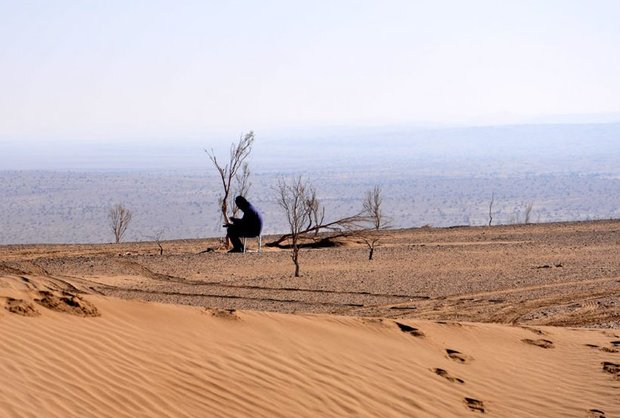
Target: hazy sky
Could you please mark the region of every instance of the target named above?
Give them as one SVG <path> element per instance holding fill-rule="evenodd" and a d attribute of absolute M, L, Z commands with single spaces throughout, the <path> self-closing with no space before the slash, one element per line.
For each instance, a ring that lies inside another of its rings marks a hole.
<path fill-rule="evenodd" d="M 558 114 L 620 112 L 620 0 L 376 0 L 248 1 L 0 0 L 0 138 L 92 138 L 175 137 L 219 130 L 243 131 L 301 126 L 490 122 Z"/>

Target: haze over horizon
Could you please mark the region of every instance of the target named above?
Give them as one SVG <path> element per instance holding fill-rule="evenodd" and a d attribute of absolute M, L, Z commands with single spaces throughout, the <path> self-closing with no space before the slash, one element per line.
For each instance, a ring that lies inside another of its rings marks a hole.
<path fill-rule="evenodd" d="M 400 168 L 396 173 L 471 176 L 490 175 L 500 173 L 515 175 L 530 173 L 542 174 L 549 173 L 602 174 L 620 176 L 620 123 L 602 124 L 557 124 L 438 128 L 408 128 L 402 127 L 317 129 L 290 133 L 256 133 L 256 141 L 249 161 L 255 174 L 298 174 L 304 172 L 320 172 L 324 170 L 348 173 L 359 171 L 375 171 L 375 177 L 381 177 L 380 171 L 385 167 Z M 168 171 L 203 172 L 212 168 L 205 150 L 210 149 L 222 158 L 228 154 L 229 145 L 237 138 L 206 137 L 202 138 L 177 138 L 173 140 L 158 138 L 127 141 L 88 141 L 70 140 L 36 143 L 0 140 L 0 171 L 30 170 L 107 171 Z"/>

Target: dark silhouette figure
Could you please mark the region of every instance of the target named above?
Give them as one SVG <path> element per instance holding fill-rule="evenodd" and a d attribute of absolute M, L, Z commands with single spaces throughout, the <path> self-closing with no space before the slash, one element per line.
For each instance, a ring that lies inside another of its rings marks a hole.
<path fill-rule="evenodd" d="M 243 212 L 243 218 L 237 218 L 233 217 L 229 219 L 233 222 L 224 226 L 228 228 L 227 236 L 234 247 L 228 252 L 244 252 L 244 247 L 240 238 L 258 237 L 261 234 L 263 223 L 262 215 L 260 213 L 255 207 L 242 196 L 237 196 L 235 199 L 235 203 L 239 209 Z"/>

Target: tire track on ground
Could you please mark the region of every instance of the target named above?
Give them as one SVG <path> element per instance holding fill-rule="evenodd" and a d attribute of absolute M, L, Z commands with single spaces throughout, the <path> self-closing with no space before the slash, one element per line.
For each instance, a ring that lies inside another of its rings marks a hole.
<path fill-rule="evenodd" d="M 388 318 L 398 317 L 414 312 L 428 312 L 434 308 L 426 309 L 428 304 L 440 302 L 443 309 L 457 308 L 460 302 L 465 301 L 469 302 L 467 312 L 486 306 L 493 306 L 494 310 L 505 310 L 497 314 L 490 315 L 489 320 L 493 322 L 507 322 L 514 323 L 531 312 L 544 308 L 558 307 L 576 301 L 591 300 L 608 296 L 613 296 L 615 293 L 608 290 L 594 293 L 590 292 L 581 292 L 534 298 L 518 305 L 513 305 L 514 302 L 502 299 L 492 299 L 497 296 L 509 296 L 524 293 L 582 286 L 587 285 L 599 285 L 607 283 L 620 282 L 620 277 L 610 277 L 531 286 L 493 291 L 477 292 L 444 297 L 437 297 L 419 301 L 420 305 L 412 306 L 410 301 L 371 305 L 367 305 L 357 308 L 347 308 L 335 313 L 347 315 L 360 315 L 364 316 L 364 312 L 372 311 Z M 620 294 L 620 283 L 616 291 Z M 396 309 L 400 313 L 393 313 Z"/>
<path fill-rule="evenodd" d="M 130 293 L 146 295 L 161 296 L 189 297 L 194 298 L 208 298 L 231 299 L 249 300 L 253 301 L 286 303 L 303 305 L 320 306 L 340 306 L 361 307 L 363 304 L 314 301 L 308 301 L 292 299 L 283 299 L 268 297 L 260 297 L 236 295 L 208 294 L 200 293 L 188 293 L 173 291 L 150 290 L 130 288 L 131 289 L 114 289 L 122 293 Z M 110 293 L 115 293 L 114 291 Z"/>
<path fill-rule="evenodd" d="M 138 273 L 143 277 L 159 281 L 168 282 L 174 282 L 188 286 L 206 286 L 245 290 L 274 291 L 307 292 L 309 293 L 343 295 L 355 295 L 375 297 L 394 298 L 406 298 L 410 300 L 424 300 L 431 298 L 425 295 L 392 294 L 388 293 L 378 293 L 366 291 L 356 291 L 338 290 L 286 287 L 277 287 L 253 285 L 243 285 L 227 283 L 219 281 L 213 282 L 201 280 L 192 280 L 181 277 L 158 273 L 136 262 L 126 261 L 122 263 L 126 265 L 133 271 Z M 92 281 L 94 284 L 99 282 Z M 76 277 L 76 279 L 85 279 Z M 105 286 L 109 285 L 100 284 Z"/>

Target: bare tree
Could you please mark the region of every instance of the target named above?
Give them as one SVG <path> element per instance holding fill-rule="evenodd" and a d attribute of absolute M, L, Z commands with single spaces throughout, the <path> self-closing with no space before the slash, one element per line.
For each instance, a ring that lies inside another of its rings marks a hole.
<path fill-rule="evenodd" d="M 494 193 L 492 193 L 492 194 L 489 206 L 489 221 L 488 226 L 491 226 L 492 224 L 493 217 L 492 214 L 492 209 L 494 201 Z"/>
<path fill-rule="evenodd" d="M 360 232 L 362 238 L 369 250 L 369 260 L 373 259 L 375 249 L 380 243 L 381 235 L 380 230 L 388 228 L 387 220 L 382 211 L 382 191 L 379 185 L 374 187 L 374 188 L 366 193 L 363 203 L 363 213 L 370 225 L 370 227 Z"/>
<path fill-rule="evenodd" d="M 166 228 L 162 228 L 157 230 L 151 235 L 145 237 L 155 242 L 159 249 L 159 254 L 163 256 L 164 249 L 161 243 L 162 239 L 163 236 L 166 230 Z"/>
<path fill-rule="evenodd" d="M 325 209 L 321 203 L 313 186 L 301 177 L 297 177 L 288 182 L 283 179 L 279 180 L 276 190 L 278 194 L 277 201 L 285 212 L 289 226 L 290 232 L 281 236 L 274 241 L 266 244 L 267 247 L 292 248 L 291 256 L 295 267 L 295 277 L 299 277 L 299 251 L 302 246 L 312 246 L 333 245 L 333 240 L 338 237 L 357 236 L 362 235 L 362 231 L 368 231 L 373 228 L 366 227 L 371 217 L 361 212 L 357 214 L 325 223 Z M 375 212 L 379 217 L 379 228 L 384 228 L 386 219 L 380 214 L 380 189 L 377 203 L 379 207 L 379 212 Z M 376 225 L 373 220 L 372 225 Z"/>
<path fill-rule="evenodd" d="M 228 162 L 222 165 L 215 155 L 213 150 L 205 150 L 219 174 L 223 188 L 223 192 L 219 199 L 221 214 L 224 223 L 230 223 L 228 212 L 229 207 L 234 207 L 232 200 L 234 197 L 232 193 L 233 189 L 233 181 L 237 180 L 237 190 L 241 195 L 249 189 L 249 184 L 248 180 L 250 172 L 246 162 L 245 162 L 250 154 L 254 140 L 254 134 L 251 130 L 249 133 L 241 136 L 238 142 L 231 144 Z M 240 169 L 243 171 L 238 175 Z"/>
<path fill-rule="evenodd" d="M 108 217 L 110 222 L 110 226 L 114 234 L 116 244 L 120 243 L 121 240 L 127 229 L 129 224 L 132 219 L 132 212 L 124 207 L 120 202 L 109 209 L 108 213 Z"/>
<path fill-rule="evenodd" d="M 534 203 L 532 202 L 530 202 L 526 204 L 524 218 L 524 222 L 525 224 L 529 224 L 531 220 L 531 216 Z"/>
<path fill-rule="evenodd" d="M 279 179 L 277 189 L 278 192 L 277 201 L 280 207 L 284 210 L 290 229 L 290 236 L 292 252 L 291 257 L 295 267 L 295 277 L 300 277 L 299 250 L 299 243 L 300 235 L 308 230 L 304 227 L 311 222 L 312 210 L 308 203 L 312 201 L 312 196 L 316 194 L 311 185 L 300 177 L 298 177 L 288 182 L 283 179 Z"/>

